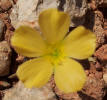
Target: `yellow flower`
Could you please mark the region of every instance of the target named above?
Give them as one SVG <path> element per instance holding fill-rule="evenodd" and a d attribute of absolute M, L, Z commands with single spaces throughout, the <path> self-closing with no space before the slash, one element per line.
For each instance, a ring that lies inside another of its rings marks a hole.
<path fill-rule="evenodd" d="M 54 72 L 54 77 L 56 85 L 59 89 L 66 93 L 79 91 L 83 86 L 86 80 L 86 75 L 83 68 L 81 64 L 80 64 L 72 58 L 79 59 L 85 59 L 91 56 L 94 52 L 96 45 L 95 40 L 96 42 L 96 38 L 95 36 L 91 31 L 87 29 L 82 26 L 80 26 L 75 29 L 67 35 L 67 33 L 69 29 L 70 23 L 70 19 L 69 15 L 56 9 L 49 9 L 42 12 L 39 17 L 39 23 L 42 34 L 35 30 L 27 26 L 22 26 L 17 29 L 16 30 L 13 37 L 12 36 L 11 42 L 17 52 L 22 55 L 29 57 L 37 57 L 35 58 L 30 60 L 20 65 L 16 73 L 19 79 L 24 83 L 26 87 L 30 88 L 35 87 L 40 87 L 47 83 L 51 77 L 51 76 Z"/>

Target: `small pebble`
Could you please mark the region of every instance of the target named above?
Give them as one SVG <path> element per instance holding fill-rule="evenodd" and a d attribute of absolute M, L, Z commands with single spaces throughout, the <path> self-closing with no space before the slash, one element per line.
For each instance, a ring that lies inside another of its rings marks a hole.
<path fill-rule="evenodd" d="M 0 88 L 1 90 L 7 88 L 11 86 L 10 83 L 9 83 L 5 81 L 0 81 Z"/>
<path fill-rule="evenodd" d="M 1 43 L 0 41 L 0 76 L 5 76 L 9 74 L 10 65 L 11 61 L 11 52 L 12 54 L 10 47 L 6 41 L 2 41 Z"/>
<path fill-rule="evenodd" d="M 106 72 L 103 76 L 103 78 L 106 84 L 107 84 L 107 74 Z"/>
<path fill-rule="evenodd" d="M 48 84 L 41 88 L 25 88 L 22 82 L 19 81 L 14 87 L 6 91 L 3 99 L 1 100 L 57 100 L 54 93 L 51 88 L 49 84 Z"/>
<path fill-rule="evenodd" d="M 1 11 L 1 12 L 9 10 L 12 6 L 12 0 L 0 0 L 0 6 L 2 10 Z"/>
<path fill-rule="evenodd" d="M 105 44 L 99 48 L 95 53 L 95 55 L 99 60 L 103 61 L 107 61 L 107 44 Z"/>

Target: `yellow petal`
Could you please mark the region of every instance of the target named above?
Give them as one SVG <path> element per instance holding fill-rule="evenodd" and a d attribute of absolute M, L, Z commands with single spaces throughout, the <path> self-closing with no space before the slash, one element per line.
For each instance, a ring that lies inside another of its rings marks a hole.
<path fill-rule="evenodd" d="M 13 38 L 12 36 L 11 40 L 12 47 L 13 45 L 15 49 L 19 54 L 29 57 L 34 57 L 43 55 L 45 52 L 46 47 L 45 43 L 39 33 L 34 29 L 27 26 L 22 26 L 17 29 L 16 30 L 14 33 Z"/>
<path fill-rule="evenodd" d="M 94 53 L 96 46 L 96 37 L 94 33 L 87 29 L 82 26 L 80 26 L 78 27 L 71 32 L 70 33 L 65 39 L 64 42 L 64 52 L 65 52 L 67 56 L 79 59 L 85 59 L 89 57 Z"/>
<path fill-rule="evenodd" d="M 17 74 L 18 78 L 24 83 L 25 87 L 29 88 L 36 87 L 40 87 L 46 84 L 50 78 L 52 74 L 53 70 L 53 68 L 51 64 L 47 59 L 48 58 L 44 58 L 42 57 L 40 58 L 39 58 L 31 60 L 28 61 L 19 66 L 19 67 L 16 74 Z"/>
<path fill-rule="evenodd" d="M 69 28 L 70 23 L 70 19 L 69 15 L 63 12 L 59 11 L 56 9 L 49 9 L 44 11 L 40 14 L 39 18 L 39 22 L 41 30 L 44 36 L 48 42 L 48 43 L 53 44 L 63 39 L 67 32 Z"/>
<path fill-rule="evenodd" d="M 84 71 L 84 70 L 80 64 L 72 59 L 68 58 L 66 60 L 65 58 L 65 62 L 64 60 L 59 66 L 56 66 L 55 71 L 55 82 L 58 88 L 62 91 L 66 93 L 75 92 L 76 92 L 82 89 L 83 86 L 86 80 L 86 75 Z"/>

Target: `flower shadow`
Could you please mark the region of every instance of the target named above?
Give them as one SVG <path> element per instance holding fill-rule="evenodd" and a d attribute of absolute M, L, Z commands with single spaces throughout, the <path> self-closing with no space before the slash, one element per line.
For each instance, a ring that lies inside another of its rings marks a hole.
<path fill-rule="evenodd" d="M 83 99 L 81 100 L 98 100 L 96 99 L 95 98 L 88 95 L 82 92 L 78 92 L 79 96 Z"/>

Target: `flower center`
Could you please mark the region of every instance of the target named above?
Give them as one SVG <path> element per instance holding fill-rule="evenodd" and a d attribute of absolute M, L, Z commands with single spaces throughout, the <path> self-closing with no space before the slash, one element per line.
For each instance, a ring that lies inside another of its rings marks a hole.
<path fill-rule="evenodd" d="M 57 58 L 60 56 L 60 51 L 57 49 L 55 49 L 51 54 L 52 57 Z"/>
<path fill-rule="evenodd" d="M 64 58 L 64 54 L 63 51 L 60 46 L 51 46 L 53 47 L 49 48 L 49 52 L 50 50 L 49 54 L 50 60 L 52 64 L 56 65 L 61 63 Z"/>

